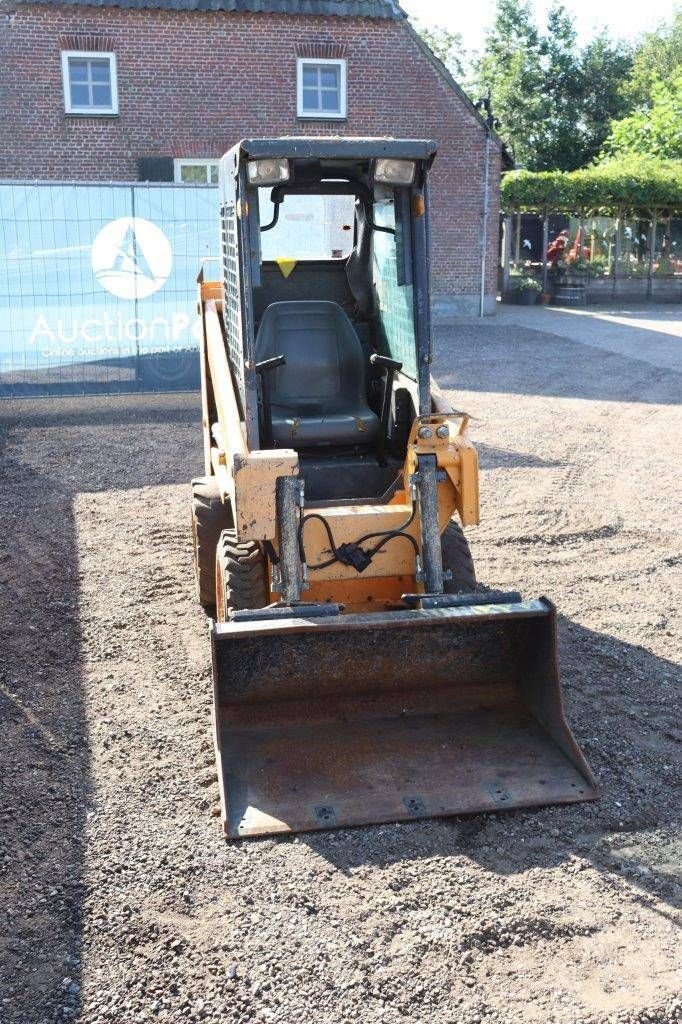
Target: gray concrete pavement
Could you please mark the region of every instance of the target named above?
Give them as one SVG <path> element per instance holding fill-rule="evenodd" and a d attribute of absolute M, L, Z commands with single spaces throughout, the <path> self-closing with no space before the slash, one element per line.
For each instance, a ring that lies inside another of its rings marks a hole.
<path fill-rule="evenodd" d="M 508 324 L 561 337 L 649 363 L 660 368 L 682 370 L 682 305 L 655 306 L 651 304 L 618 308 L 592 307 L 585 309 L 566 309 L 549 306 L 528 307 L 498 304 L 497 326 Z"/>

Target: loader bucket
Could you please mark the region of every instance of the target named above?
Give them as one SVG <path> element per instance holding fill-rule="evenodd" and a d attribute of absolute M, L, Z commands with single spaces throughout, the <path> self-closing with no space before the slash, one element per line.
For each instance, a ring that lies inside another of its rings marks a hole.
<path fill-rule="evenodd" d="M 387 612 L 313 619 L 296 618 L 212 624 L 215 736 L 225 835 L 232 838 L 582 801 L 597 797 L 596 784 L 564 718 L 556 660 L 555 609 L 542 599 L 511 604 Z"/>

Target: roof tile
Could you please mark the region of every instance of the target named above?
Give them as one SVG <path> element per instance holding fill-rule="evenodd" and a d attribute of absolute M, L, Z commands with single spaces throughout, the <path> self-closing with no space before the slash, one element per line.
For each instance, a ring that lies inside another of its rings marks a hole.
<path fill-rule="evenodd" d="M 38 3 L 44 6 L 83 6 L 116 7 L 132 9 L 156 9 L 186 11 L 210 11 L 268 13 L 285 13 L 301 15 L 317 15 L 350 16 L 398 20 L 406 17 L 396 0 L 14 0 L 20 3 Z"/>

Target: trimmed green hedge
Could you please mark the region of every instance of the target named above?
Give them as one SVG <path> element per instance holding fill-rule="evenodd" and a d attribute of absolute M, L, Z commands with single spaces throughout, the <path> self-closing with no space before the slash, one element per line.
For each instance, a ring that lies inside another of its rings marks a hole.
<path fill-rule="evenodd" d="M 507 173 L 502 179 L 501 196 L 502 209 L 506 211 L 559 211 L 585 215 L 599 213 L 606 215 L 624 213 L 648 215 L 654 209 L 671 213 L 682 211 L 682 161 L 664 160 L 640 156 L 629 156 L 610 160 L 595 166 L 570 172 L 554 171 L 545 172 L 513 171 Z"/>

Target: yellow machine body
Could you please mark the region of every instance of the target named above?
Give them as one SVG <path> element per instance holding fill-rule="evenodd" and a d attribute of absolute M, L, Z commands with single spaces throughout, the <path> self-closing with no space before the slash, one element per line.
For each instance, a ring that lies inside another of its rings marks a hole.
<path fill-rule="evenodd" d="M 204 476 L 193 483 L 193 528 L 198 594 L 210 617 L 214 683 L 214 732 L 225 835 L 233 838 L 594 799 L 596 783 L 565 719 L 556 656 L 556 613 L 550 601 L 479 588 L 463 529 L 479 523 L 478 458 L 467 432 L 469 417 L 452 409 L 429 375 L 427 173 L 436 150 L 432 143 L 409 140 L 280 139 L 243 141 L 221 160 L 222 279 L 199 280 Z M 265 260 L 261 247 L 288 196 L 316 195 L 318 203 L 337 193 L 354 199 L 351 255 L 306 267 L 287 257 Z M 320 380 L 338 380 L 352 362 L 357 378 L 345 383 L 345 408 L 335 398 L 310 399 Z M 353 321 L 338 303 L 318 294 L 326 288 L 352 289 Z M 265 177 L 273 212 L 267 214 L 256 184 Z M 345 430 L 336 442 L 327 415 Z M 339 346 L 324 364 L 331 343 Z"/>

